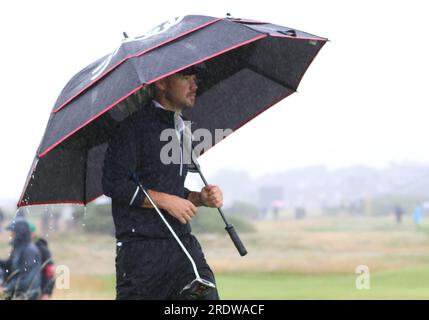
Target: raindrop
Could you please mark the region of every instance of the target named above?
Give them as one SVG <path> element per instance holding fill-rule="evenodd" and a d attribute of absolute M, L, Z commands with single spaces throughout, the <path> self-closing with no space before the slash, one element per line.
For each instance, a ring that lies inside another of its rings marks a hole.
<path fill-rule="evenodd" d="M 82 226 L 85 227 L 86 225 L 87 224 L 83 223 Z"/>
<path fill-rule="evenodd" d="M 133 234 L 135 231 L 134 227 L 132 230 Z"/>
<path fill-rule="evenodd" d="M 123 246 L 122 245 L 122 242 L 118 242 L 117 245 L 119 247 Z"/>

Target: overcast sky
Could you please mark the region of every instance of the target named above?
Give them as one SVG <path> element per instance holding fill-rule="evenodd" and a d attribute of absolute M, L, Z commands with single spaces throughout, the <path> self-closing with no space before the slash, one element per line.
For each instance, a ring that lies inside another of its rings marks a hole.
<path fill-rule="evenodd" d="M 411 161 L 429 163 L 429 153 L 427 139 L 429 126 L 428 111 L 429 56 L 427 8 L 424 1 L 309 1 L 191 1 L 126 1 L 28 1 L 0 1 L 0 35 L 1 43 L 0 60 L 1 106 L 0 145 L 2 152 L 0 171 L 0 198 L 18 199 L 56 98 L 68 80 L 85 66 L 119 46 L 125 30 L 130 37 L 138 36 L 166 20 L 177 16 L 196 14 L 224 17 L 228 11 L 235 17 L 263 20 L 308 32 L 330 39 L 310 67 L 303 79 L 297 93 L 279 103 L 233 134 L 203 156 L 200 162 L 208 176 L 223 168 L 247 170 L 253 176 L 311 165 L 324 165 L 335 168 L 358 164 L 385 166 L 392 162 Z"/>

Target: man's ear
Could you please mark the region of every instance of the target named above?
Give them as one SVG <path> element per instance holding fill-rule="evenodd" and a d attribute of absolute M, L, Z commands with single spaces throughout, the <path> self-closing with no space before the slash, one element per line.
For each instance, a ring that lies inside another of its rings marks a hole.
<path fill-rule="evenodd" d="M 164 79 L 161 79 L 155 82 L 154 85 L 157 91 L 165 91 L 167 87 L 167 78 L 162 78 Z"/>

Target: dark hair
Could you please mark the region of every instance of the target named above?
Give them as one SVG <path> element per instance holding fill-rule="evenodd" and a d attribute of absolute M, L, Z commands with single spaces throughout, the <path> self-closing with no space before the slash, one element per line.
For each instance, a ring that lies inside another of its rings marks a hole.
<path fill-rule="evenodd" d="M 178 73 L 182 75 L 195 75 L 199 78 L 203 78 L 207 73 L 207 68 L 205 64 L 204 62 L 194 65 L 191 66 L 176 73 Z"/>

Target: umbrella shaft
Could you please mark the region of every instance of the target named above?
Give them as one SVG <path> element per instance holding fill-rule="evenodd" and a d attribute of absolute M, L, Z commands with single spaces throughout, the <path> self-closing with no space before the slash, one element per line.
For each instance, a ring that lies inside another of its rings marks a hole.
<path fill-rule="evenodd" d="M 198 165 L 194 163 L 195 167 L 196 167 L 199 174 L 205 186 L 208 186 L 208 182 L 207 181 L 203 175 L 200 169 L 199 165 Z M 225 217 L 225 216 L 221 208 L 218 208 L 218 210 L 226 226 L 229 226 L 229 224 Z"/>

